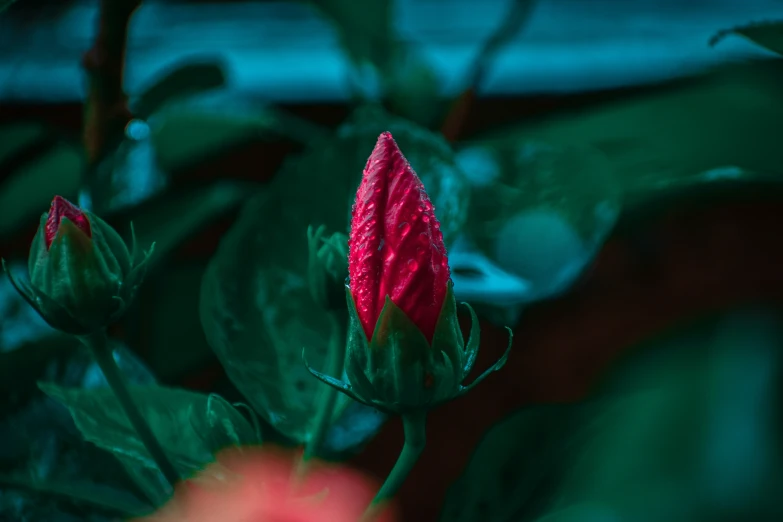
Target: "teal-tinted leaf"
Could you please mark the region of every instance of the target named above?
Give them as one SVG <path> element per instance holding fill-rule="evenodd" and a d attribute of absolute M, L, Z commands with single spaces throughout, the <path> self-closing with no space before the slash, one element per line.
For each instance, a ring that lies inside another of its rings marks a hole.
<path fill-rule="evenodd" d="M 151 505 L 157 508 L 163 505 L 170 499 L 173 492 L 170 484 L 162 473 L 158 467 L 149 467 L 135 458 L 115 451 L 113 455 L 122 466 L 129 477 Z"/>
<path fill-rule="evenodd" d="M 599 151 L 586 147 L 531 141 L 508 141 L 485 153 L 498 162 L 497 172 L 489 175 L 491 182 L 477 183 L 472 194 L 468 233 L 478 248 L 496 262 L 500 268 L 529 282 L 524 299 L 530 301 L 549 297 L 567 289 L 596 255 L 619 215 L 621 206 L 621 191 L 608 161 Z"/>
<path fill-rule="evenodd" d="M 214 454 L 228 447 L 261 444 L 253 427 L 237 409 L 217 394 L 209 394 L 204 412 L 196 410 L 201 404 L 191 406 L 191 413 L 190 420 L 194 430 L 198 433 L 203 434 L 210 450 Z"/>
<path fill-rule="evenodd" d="M 168 104 L 148 119 L 158 162 L 162 169 L 174 176 L 187 172 L 191 167 L 236 147 L 255 142 L 262 138 L 274 139 L 284 138 L 304 143 L 308 143 L 324 135 L 327 131 L 315 124 L 269 105 L 261 104 L 255 100 L 238 98 L 235 92 L 220 91 L 213 93 L 199 95 Z"/>
<path fill-rule="evenodd" d="M 632 520 L 642 522 L 665 520 L 717 520 L 720 513 L 740 513 L 742 520 L 775 520 L 781 513 L 777 491 L 783 481 L 780 453 L 777 448 L 781 428 L 779 382 L 783 364 L 780 353 L 783 329 L 779 313 L 764 309 L 739 311 L 718 319 L 700 322 L 643 346 L 631 357 L 617 366 L 589 403 L 566 406 L 543 406 L 518 412 L 492 430 L 478 448 L 465 473 L 450 492 L 442 520 L 490 520 L 501 522 L 579 520 Z"/>
<path fill-rule="evenodd" d="M 170 101 L 197 93 L 218 88 L 225 84 L 226 78 L 222 67 L 219 63 L 209 62 L 205 63 L 193 63 L 180 66 L 169 72 L 144 91 L 133 104 L 133 112 L 139 117 L 145 119 L 153 114 L 165 104 Z"/>
<path fill-rule="evenodd" d="M 783 71 L 775 60 L 720 67 L 698 77 L 670 83 L 666 86 L 586 110 L 530 122 L 489 135 L 479 142 L 490 149 L 490 153 L 472 164 L 483 165 L 486 172 L 502 172 L 512 167 L 502 152 L 494 163 L 486 159 L 495 157 L 493 151 L 499 148 L 507 150 L 513 145 L 520 150 L 524 142 L 532 139 L 554 144 L 574 144 L 599 150 L 608 159 L 610 171 L 621 192 L 624 210 L 632 210 L 654 198 L 661 200 L 677 195 L 683 188 L 694 188 L 692 198 L 703 199 L 702 191 L 712 183 L 734 178 L 738 185 L 783 178 L 783 154 L 776 132 L 783 115 Z"/>
<path fill-rule="evenodd" d="M 213 459 L 212 449 L 208 440 L 213 435 L 207 431 L 196 432 L 192 419 L 198 415 L 206 415 L 208 396 L 184 390 L 154 386 L 131 386 L 131 393 L 154 433 L 182 476 L 188 476 L 199 470 Z M 87 390 L 61 387 L 40 382 L 39 387 L 48 395 L 67 406 L 75 422 L 85 439 L 108 451 L 126 456 L 149 468 L 156 469 L 156 465 L 137 436 L 111 390 L 107 388 Z M 209 424 L 205 421 L 201 426 L 205 427 Z M 233 417 L 232 422 L 238 419 Z"/>
<path fill-rule="evenodd" d="M 783 56 L 783 21 L 765 21 L 741 26 L 731 29 L 721 31 L 711 38 L 710 45 L 714 46 L 726 37 L 732 34 L 739 35 L 760 46 L 780 56 Z"/>
<path fill-rule="evenodd" d="M 441 83 L 435 70 L 413 46 L 400 44 L 397 49 L 394 60 L 384 78 L 386 98 L 390 108 L 395 114 L 428 128 L 436 127 L 445 113 L 445 105 L 441 96 Z"/>
<path fill-rule="evenodd" d="M 149 261 L 150 268 L 158 265 L 171 251 L 198 232 L 202 228 L 210 224 L 241 204 L 247 197 L 251 196 L 257 187 L 251 184 L 235 182 L 219 182 L 213 185 L 178 195 L 172 198 L 164 198 L 153 202 L 129 214 L 126 218 L 133 223 L 139 247 L 146 250 L 155 242 L 155 250 Z"/>
<path fill-rule="evenodd" d="M 449 490 L 440 519 L 443 522 L 465 522 L 477 520 L 491 520 L 497 522 L 533 520 L 546 509 L 556 496 L 559 479 L 582 444 L 593 407 L 580 405 L 554 405 L 529 408 L 513 415 L 490 430 L 476 450 L 463 475 Z"/>
<path fill-rule="evenodd" d="M 4 488 L 18 489 L 37 492 L 47 496 L 52 496 L 66 502 L 80 506 L 87 506 L 102 512 L 126 517 L 144 515 L 149 513 L 151 507 L 128 494 L 124 494 L 115 490 L 104 488 L 91 483 L 44 481 L 37 481 L 21 475 L 7 474 L 0 474 L 0 485 Z"/>
<path fill-rule="evenodd" d="M 388 67 L 392 58 L 396 42 L 392 24 L 392 0 L 377 0 L 363 5 L 361 9 L 357 9 L 355 3 L 350 0 L 307 0 L 311 4 L 333 23 L 338 34 L 339 41 L 351 60 L 359 66 L 369 62 L 383 71 Z"/>
<path fill-rule="evenodd" d="M 462 173 L 455 166 L 452 152 L 446 143 L 420 127 L 373 112 L 365 112 L 365 117 L 356 117 L 338 131 L 337 136 L 315 142 L 303 155 L 290 161 L 260 196 L 247 203 L 235 225 L 224 238 L 204 277 L 201 298 L 201 317 L 206 337 L 233 382 L 263 418 L 282 433 L 299 442 L 306 441 L 314 414 L 314 400 L 323 385 L 308 373 L 301 361 L 302 348 L 306 348 L 308 360 L 315 370 L 323 369 L 330 333 L 329 322 L 311 297 L 307 282 L 307 226 L 324 224 L 330 232 L 347 232 L 351 205 L 365 164 L 381 131 L 390 130 L 424 183 L 434 203 L 447 242 L 454 238 L 464 221 L 466 187 Z"/>
<path fill-rule="evenodd" d="M 0 369 L 8 371 L 0 376 L 0 394 L 6 398 L 0 409 L 0 463 L 4 473 L 25 478 L 24 485 L 43 486 L 40 491 L 26 487 L 13 495 L 13 507 L 3 505 L 6 498 L 0 498 L 0 519 L 21 520 L 61 520 L 60 510 L 74 511 L 73 502 L 63 502 L 57 492 L 48 490 L 49 485 L 74 484 L 82 491 L 91 490 L 108 499 L 115 495 L 135 497 L 141 499 L 154 498 L 135 488 L 139 483 L 123 473 L 123 469 L 113 456 L 83 439 L 66 409 L 36 388 L 36 380 L 47 379 L 63 386 L 90 387 L 106 386 L 105 380 L 93 359 L 80 343 L 68 336 L 50 335 L 25 344 L 12 351 L 0 354 Z M 139 360 L 121 344 L 115 344 L 114 349 L 115 360 L 129 381 L 135 383 L 152 383 L 154 378 Z M 3 324 L 5 336 L 15 325 L 11 319 Z M 154 492 L 166 494 L 166 489 L 159 488 Z M 83 510 L 94 511 L 88 504 Z M 150 510 L 153 504 L 146 503 Z"/>

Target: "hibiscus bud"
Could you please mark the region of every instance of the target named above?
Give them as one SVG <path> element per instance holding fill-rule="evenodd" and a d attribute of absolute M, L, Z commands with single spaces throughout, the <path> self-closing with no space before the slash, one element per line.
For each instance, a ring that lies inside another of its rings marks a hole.
<path fill-rule="evenodd" d="M 328 237 L 325 237 L 326 226 L 322 226 L 314 231 L 312 227 L 308 227 L 308 249 L 309 253 L 308 276 L 311 294 L 315 302 L 327 310 L 345 309 L 344 286 L 348 271 L 348 239 L 345 234 L 335 233 Z"/>
<path fill-rule="evenodd" d="M 12 284 L 28 302 L 52 327 L 74 335 L 85 335 L 103 328 L 121 316 L 132 299 L 144 276 L 149 253 L 136 264 L 135 239 L 132 254 L 115 230 L 95 214 L 80 209 L 60 196 L 55 196 L 49 211 L 42 215 L 39 227 L 32 244 L 28 260 L 30 285 L 20 282 L 6 269 Z"/>
<path fill-rule="evenodd" d="M 386 411 L 401 413 L 425 409 L 461 394 L 505 363 L 508 350 L 501 359 L 468 387 L 461 384 L 473 366 L 478 350 L 479 326 L 473 310 L 468 306 L 473 320 L 470 337 L 466 346 L 459 327 L 446 250 L 434 210 L 422 183 L 403 155 L 390 133 L 384 133 L 380 137 L 365 167 L 354 205 L 349 242 L 349 284 L 346 288 L 350 321 L 346 360 L 347 384 L 312 370 L 315 376 L 361 401 Z"/>

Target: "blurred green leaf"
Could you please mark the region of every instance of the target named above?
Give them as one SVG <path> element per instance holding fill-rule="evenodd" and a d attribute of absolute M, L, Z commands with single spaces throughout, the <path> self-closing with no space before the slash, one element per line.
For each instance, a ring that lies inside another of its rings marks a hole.
<path fill-rule="evenodd" d="M 476 449 L 463 475 L 449 490 L 440 518 L 442 522 L 464 522 L 489 519 L 495 522 L 533 520 L 546 509 L 556 496 L 559 479 L 583 443 L 593 407 L 576 404 L 537 406 L 514 414 L 491 429 Z"/>
<path fill-rule="evenodd" d="M 186 192 L 170 198 L 162 198 L 135 210 L 127 217 L 133 224 L 139 247 L 147 250 L 153 242 L 156 249 L 150 259 L 150 267 L 156 266 L 165 259 L 171 251 L 198 232 L 201 228 L 208 225 L 238 206 L 256 191 L 257 185 L 247 183 L 224 181 L 209 186 Z"/>
<path fill-rule="evenodd" d="M 465 219 L 467 189 L 463 174 L 457 169 L 449 146 L 440 138 L 419 127 L 376 111 L 363 111 L 339 129 L 336 136 L 314 142 L 302 155 L 289 161 L 260 196 L 248 202 L 234 226 L 224 237 L 204 276 L 201 298 L 201 319 L 207 339 L 235 385 L 259 414 L 281 433 L 300 443 L 307 439 L 314 414 L 314 400 L 323 385 L 309 375 L 301 360 L 302 348 L 306 347 L 311 366 L 321 368 L 325 360 L 330 332 L 329 323 L 321 309 L 313 302 L 307 284 L 307 245 L 306 232 L 308 225 L 325 225 L 330 232 L 347 232 L 351 205 L 364 166 L 381 131 L 391 131 L 414 168 L 420 175 L 434 203 L 446 241 L 454 238 Z"/>
<path fill-rule="evenodd" d="M 25 162 L 0 184 L 0 208 L 4 208 L 4 218 L 0 223 L 0 235 L 4 236 L 17 232 L 20 228 L 32 226 L 40 215 L 48 210 L 49 205 L 54 195 L 60 195 L 66 198 L 75 200 L 81 179 L 83 161 L 80 151 L 77 146 L 63 142 L 59 142 L 48 150 L 43 155 Z M 30 144 L 38 138 L 32 128 L 23 128 L 20 135 L 12 140 L 17 149 Z M 2 146 L 5 155 L 12 154 L 13 148 Z M 11 141 L 5 141 L 5 136 L 0 136 L 0 143 L 10 145 Z M 13 128 L 9 128 L 7 132 L 13 132 Z"/>
<path fill-rule="evenodd" d="M 221 64 L 213 62 L 205 63 L 191 63 L 180 66 L 169 72 L 144 91 L 135 101 L 132 106 L 134 114 L 140 118 L 145 119 L 156 112 L 168 102 L 187 96 L 221 87 L 226 83 L 226 77 Z"/>
<path fill-rule="evenodd" d="M 213 157 L 230 149 L 257 141 L 261 138 L 281 137 L 304 143 L 320 138 L 327 132 L 317 125 L 273 107 L 253 100 L 240 98 L 234 93 L 223 91 L 189 98 L 168 104 L 148 119 L 158 164 L 163 170 L 175 175 L 204 160 Z"/>
<path fill-rule="evenodd" d="M 29 476 L 4 474 L 0 473 L 0 487 L 27 490 L 58 498 L 59 500 L 78 505 L 86 505 L 99 511 L 126 516 L 141 516 L 149 513 L 150 506 L 128 494 L 124 494 L 118 491 L 100 487 L 93 483 L 42 481 L 33 480 Z"/>
<path fill-rule="evenodd" d="M 384 78 L 386 95 L 391 110 L 397 115 L 412 121 L 427 128 L 433 128 L 438 124 L 445 111 L 445 104 L 441 98 L 441 85 L 437 73 L 418 51 L 411 45 L 401 45 L 397 46 L 397 51 L 394 56 L 394 60 Z"/>
<path fill-rule="evenodd" d="M 783 330 L 779 312 L 768 309 L 743 309 L 713 320 L 703 320 L 646 344 L 616 366 L 590 402 L 584 404 L 543 406 L 518 412 L 491 430 L 474 455 L 465 473 L 449 493 L 442 520 L 544 521 L 565 520 L 630 520 L 641 522 L 668 520 L 714 521 L 719 520 L 777 520 L 782 513 L 778 493 L 783 480 L 778 443 L 783 425 L 780 414 Z"/>
<path fill-rule="evenodd" d="M 491 178 L 475 185 L 471 197 L 470 219 L 466 230 L 473 243 L 504 270 L 530 282 L 529 300 L 537 300 L 550 297 L 567 289 L 592 260 L 613 228 L 621 210 L 621 188 L 612 171 L 612 166 L 603 153 L 591 147 L 531 140 L 509 140 L 495 145 L 491 150 L 477 149 L 490 156 L 483 161 L 496 162 L 496 172 Z M 470 169 L 463 152 L 461 156 L 464 170 Z"/>
<path fill-rule="evenodd" d="M 228 447 L 261 444 L 254 429 L 237 409 L 217 394 L 209 394 L 205 407 L 201 404 L 189 406 L 191 410 L 190 421 L 195 433 L 204 434 L 204 439 L 213 455 Z"/>
<path fill-rule="evenodd" d="M 86 513 L 95 513 L 95 508 L 87 504 L 76 510 L 73 500 L 63 501 L 63 492 L 56 491 L 56 486 L 73 484 L 80 491 L 89 490 L 102 498 L 123 497 L 145 498 L 143 493 L 125 473 L 113 455 L 84 440 L 78 431 L 68 411 L 37 388 L 36 381 L 44 378 L 63 386 L 87 389 L 106 385 L 105 378 L 92 357 L 81 344 L 69 337 L 51 333 L 36 340 L 29 341 L 9 352 L 0 353 L 0 369 L 7 370 L 0 378 L 0 393 L 5 399 L 0 410 L 0 472 L 9 477 L 24 477 L 23 483 L 17 484 L 21 489 L 13 491 L 0 487 L 0 519 L 21 520 L 73 521 Z M 121 344 L 113 342 L 114 358 L 129 381 L 135 383 L 154 383 L 154 378 L 139 360 Z M 4 337 L 20 325 L 12 318 L 4 322 Z"/>
<path fill-rule="evenodd" d="M 783 21 L 764 21 L 750 24 L 719 32 L 711 38 L 710 45 L 714 46 L 726 37 L 732 34 L 741 36 L 773 53 L 783 56 Z"/>
<path fill-rule="evenodd" d="M 184 390 L 154 386 L 132 386 L 130 391 L 140 410 L 163 447 L 181 474 L 187 477 L 198 471 L 213 460 L 212 446 L 213 430 L 226 430 L 226 426 L 212 426 L 209 420 L 204 418 L 208 413 L 209 396 Z M 98 388 L 90 390 L 67 388 L 40 382 L 39 387 L 49 396 L 59 401 L 69 409 L 77 426 L 85 439 L 106 450 L 132 459 L 148 468 L 157 469 L 156 465 L 139 439 L 111 390 L 107 388 Z M 238 411 L 226 403 L 222 405 L 214 404 L 216 409 L 240 440 L 255 440 L 255 434 L 252 427 Z"/>
<path fill-rule="evenodd" d="M 392 16 L 393 0 L 377 0 L 364 4 L 361 9 L 357 9 L 355 3 L 350 0 L 306 0 L 331 21 L 335 25 L 338 35 L 339 41 L 352 61 L 360 66 L 370 62 L 382 71 L 386 70 L 390 63 L 396 43 L 392 23 Z"/>
<path fill-rule="evenodd" d="M 633 208 L 655 197 L 670 197 L 685 188 L 709 185 L 732 177 L 742 183 L 751 183 L 761 175 L 765 179 L 780 179 L 783 174 L 783 149 L 779 147 L 778 128 L 783 115 L 783 73 L 777 60 L 720 67 L 694 78 L 674 82 L 577 112 L 569 112 L 497 131 L 475 141 L 475 145 L 494 150 L 521 151 L 527 141 L 571 145 L 596 149 L 605 155 L 622 196 L 624 208 Z M 499 169 L 513 169 L 515 164 L 500 153 Z"/>

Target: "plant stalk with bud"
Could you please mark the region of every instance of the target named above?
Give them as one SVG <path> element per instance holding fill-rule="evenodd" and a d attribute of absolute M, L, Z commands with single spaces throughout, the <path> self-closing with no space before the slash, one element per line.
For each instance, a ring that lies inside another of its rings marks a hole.
<path fill-rule="evenodd" d="M 470 338 L 465 343 L 459 326 L 447 255 L 439 225 L 432 205 L 421 181 L 405 158 L 389 132 L 381 134 L 366 165 L 354 204 L 349 241 L 349 283 L 346 288 L 349 317 L 349 327 L 345 367 L 348 383 L 308 367 L 313 375 L 354 399 L 385 412 L 401 414 L 405 430 L 405 443 L 400 458 L 375 499 L 374 504 L 393 496 L 415 463 L 424 447 L 426 414 L 429 409 L 463 394 L 505 364 L 511 345 L 500 359 L 467 387 L 461 384 L 472 369 L 478 352 L 479 330 L 477 318 L 471 307 L 465 303 L 472 319 Z"/>
<path fill-rule="evenodd" d="M 42 215 L 28 258 L 29 284 L 20 281 L 2 264 L 13 286 L 50 326 L 63 332 L 75 336 L 90 350 L 143 444 L 172 485 L 178 481 L 178 475 L 129 393 L 127 382 L 115 362 L 106 334 L 106 327 L 123 315 L 134 296 L 145 275 L 147 262 L 154 246 L 144 255 L 138 257 L 134 237 L 132 251 L 129 250 L 117 232 L 97 215 L 77 207 L 60 196 L 55 197 L 48 212 Z"/>

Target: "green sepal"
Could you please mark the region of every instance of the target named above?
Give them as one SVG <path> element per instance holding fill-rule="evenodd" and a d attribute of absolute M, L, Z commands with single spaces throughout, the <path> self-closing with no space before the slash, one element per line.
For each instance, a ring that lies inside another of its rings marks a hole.
<path fill-rule="evenodd" d="M 306 358 L 305 349 L 303 349 L 302 356 L 303 362 L 307 370 L 316 378 L 352 399 L 356 401 L 379 410 L 385 413 L 392 413 L 386 409 L 382 405 L 366 400 L 357 394 L 353 386 L 339 379 L 332 377 L 313 369 L 309 364 Z"/>
<path fill-rule="evenodd" d="M 34 287 L 18 280 L 7 266 L 5 259 L 1 259 L 2 267 L 13 287 L 23 298 L 42 318 L 47 324 L 53 328 L 72 335 L 79 336 L 90 334 L 94 331 L 87 326 L 82 324 L 65 309 L 52 299 L 45 294 Z"/>
<path fill-rule="evenodd" d="M 350 318 L 346 364 L 346 374 L 355 391 L 368 402 L 383 405 L 385 409 L 399 413 L 430 408 L 438 403 L 447 401 L 457 392 L 460 380 L 463 343 L 456 316 L 456 306 L 450 286 L 436 328 L 437 346 L 428 342 L 421 331 L 400 308 L 387 297 L 376 324 L 371 341 L 367 341 L 350 289 L 346 286 L 346 296 Z"/>
<path fill-rule="evenodd" d="M 147 251 L 142 251 L 140 256 L 133 223 L 131 222 L 130 226 L 131 232 L 131 251 L 130 255 L 131 263 L 131 268 L 129 273 L 122 283 L 123 295 L 127 296 L 126 300 L 130 301 L 135 297 L 135 293 L 145 278 L 149 260 L 154 252 L 156 242 L 152 243 Z M 137 261 L 138 257 L 142 258 Z"/>
<path fill-rule="evenodd" d="M 13 286 L 47 323 L 54 328 L 73 335 L 87 335 L 100 330 L 121 317 L 132 300 L 145 275 L 147 262 L 155 245 L 137 262 L 135 239 L 132 224 L 133 253 L 129 252 L 127 246 L 117 232 L 99 217 L 85 210 L 84 215 L 89 222 L 91 234 L 87 235 L 66 217 L 61 220 L 57 233 L 48 249 L 45 243 L 45 231 L 48 214 L 43 213 L 28 256 L 29 285 L 20 281 L 3 265 Z"/>
<path fill-rule="evenodd" d="M 507 347 L 504 353 L 497 362 L 492 365 L 471 383 L 466 386 L 461 386 L 457 396 L 461 396 L 468 392 L 492 373 L 501 369 L 505 365 L 511 350 L 513 342 L 513 332 L 509 327 L 505 327 L 509 334 L 509 339 Z"/>
<path fill-rule="evenodd" d="M 107 274 L 114 276 L 121 276 L 117 279 L 121 281 L 129 275 L 132 267 L 132 258 L 125 243 L 115 229 L 98 216 L 88 211 L 83 211 L 91 225 L 92 241 L 93 246 L 101 254 L 97 257 L 102 263 L 102 269 L 105 269 Z"/>
<path fill-rule="evenodd" d="M 322 225 L 315 230 L 311 224 L 307 230 L 308 252 L 308 286 L 313 299 L 323 310 L 345 310 L 345 305 L 342 296 L 340 287 L 344 285 L 348 270 L 347 249 L 348 238 L 344 234 L 336 233 L 326 237 L 326 226 Z"/>
<path fill-rule="evenodd" d="M 459 322 L 456 302 L 453 291 L 453 284 L 449 280 L 446 293 L 434 332 L 432 344 L 432 349 L 443 352 L 455 367 L 462 369 L 465 365 L 465 344 Z M 473 344 L 477 347 L 479 335 L 478 330 L 478 321 L 474 321 L 471 328 L 471 339 L 477 339 Z M 461 372 L 457 381 L 460 382 L 464 376 Z"/>

